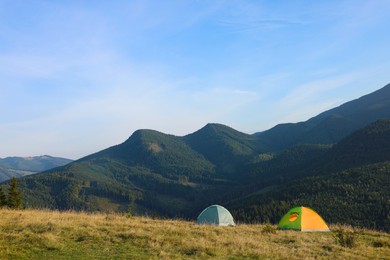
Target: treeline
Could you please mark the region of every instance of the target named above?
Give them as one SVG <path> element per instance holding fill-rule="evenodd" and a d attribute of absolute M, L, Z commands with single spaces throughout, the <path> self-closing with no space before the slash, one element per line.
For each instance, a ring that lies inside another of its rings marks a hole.
<path fill-rule="evenodd" d="M 14 177 L 13 177 L 10 182 L 8 191 L 6 194 L 0 186 L 0 207 L 6 207 L 16 209 L 22 208 L 22 197 L 21 193 L 19 189 L 19 184 L 16 178 Z"/>
<path fill-rule="evenodd" d="M 346 170 L 326 176 L 318 176 L 310 177 L 298 180 L 276 187 L 272 191 L 262 194 L 248 196 L 229 205 L 238 221 L 251 223 L 256 222 L 266 222 L 277 223 L 287 210 L 294 206 L 307 206 L 312 208 L 316 211 L 329 223 L 347 223 L 351 225 L 383 230 L 390 231 L 390 205 L 388 200 L 390 197 L 390 189 L 388 189 L 390 166 L 390 162 L 385 162 Z"/>

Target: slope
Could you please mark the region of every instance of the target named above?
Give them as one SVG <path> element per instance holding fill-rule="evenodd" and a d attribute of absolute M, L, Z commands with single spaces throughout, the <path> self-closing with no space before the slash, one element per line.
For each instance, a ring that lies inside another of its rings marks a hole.
<path fill-rule="evenodd" d="M 343 223 L 380 229 L 389 231 L 390 225 L 390 207 L 388 200 L 390 193 L 388 186 L 390 182 L 390 120 L 379 120 L 345 138 L 322 156 L 292 171 L 288 171 L 283 175 L 274 177 L 283 181 L 264 192 L 254 192 L 238 199 L 231 200 L 227 205 L 234 209 L 235 214 L 244 221 L 270 221 L 276 223 L 279 219 L 280 215 L 287 211 L 290 207 L 298 205 L 307 205 L 314 208 L 328 221 L 332 223 Z M 262 179 L 258 179 L 258 185 L 261 190 Z"/>
<path fill-rule="evenodd" d="M 215 173 L 214 166 L 201 155 L 193 150 L 179 137 L 168 135 L 151 130 L 138 130 L 127 140 L 123 143 L 109 148 L 81 159 L 70 164 L 44 173 L 22 178 L 19 183 L 24 192 L 26 204 L 35 207 L 44 207 L 61 209 L 130 211 L 137 214 L 154 214 L 170 216 L 185 215 L 196 201 L 202 200 L 204 196 L 199 196 L 203 191 L 219 185 L 224 185 L 224 182 L 214 177 Z"/>
<path fill-rule="evenodd" d="M 370 123 L 383 118 L 390 118 L 390 83 L 381 89 L 352 101 L 346 103 L 340 106 L 324 112 L 304 122 L 296 123 L 280 124 L 266 131 L 254 134 L 269 147 L 271 151 L 278 151 L 299 144 L 311 143 L 312 144 L 332 144 L 336 143 L 343 138 L 354 131 Z"/>
<path fill-rule="evenodd" d="M 2 182 L 12 178 L 13 177 L 19 177 L 24 176 L 43 171 L 70 163 L 73 160 L 45 155 L 44 156 L 24 157 L 8 157 L 1 159 L 0 157 L 0 182 Z"/>
<path fill-rule="evenodd" d="M 13 177 L 19 177 L 22 175 L 14 171 L 7 166 L 3 164 L 0 164 L 0 182 L 2 182 L 12 178 Z"/>
<path fill-rule="evenodd" d="M 39 172 L 67 164 L 73 161 L 72 160 L 64 158 L 50 156 L 48 155 L 42 155 L 44 156 L 24 157 L 7 157 L 3 159 L 0 158 L 0 163 L 6 165 L 10 168 L 17 170 L 21 170 L 35 172 Z"/>
<path fill-rule="evenodd" d="M 293 252 L 295 258 L 304 259 L 390 259 L 390 234 L 363 229 L 359 229 L 354 232 L 348 227 L 330 227 L 336 232 L 308 233 L 280 230 L 270 225 L 239 225 L 229 228 L 196 225 L 192 222 L 180 220 L 166 220 L 141 217 L 130 217 L 126 214 L 88 214 L 81 212 L 69 212 L 26 210 L 9 210 L 1 209 L 0 214 L 0 237 L 1 245 L 4 250 L 0 250 L 0 259 L 290 259 Z M 334 235 L 341 233 L 352 241 L 347 245 Z"/>
<path fill-rule="evenodd" d="M 184 139 L 188 144 L 192 148 L 204 156 L 208 160 L 217 166 L 218 172 L 222 173 L 228 176 L 233 174 L 232 178 L 235 178 L 234 173 L 245 163 L 252 159 L 254 155 L 265 149 L 257 138 L 251 135 L 246 134 L 233 129 L 227 126 L 219 124 L 207 124 L 206 126 L 194 133 L 185 136 Z"/>

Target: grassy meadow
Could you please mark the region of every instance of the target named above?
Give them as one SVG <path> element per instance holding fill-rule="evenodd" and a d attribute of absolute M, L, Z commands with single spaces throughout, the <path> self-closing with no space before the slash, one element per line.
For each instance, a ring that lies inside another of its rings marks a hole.
<path fill-rule="evenodd" d="M 318 258 L 357 259 L 368 258 L 373 259 L 390 259 L 390 234 L 367 230 L 336 226 L 330 227 L 334 232 L 318 233 L 305 233 L 293 231 L 280 231 L 271 225 L 239 225 L 231 227 L 199 226 L 190 221 L 174 220 L 163 220 L 115 214 L 95 214 L 72 212 L 66 212 L 31 210 L 16 210 L 0 209 L 0 259 L 151 259 L 181 259 L 190 258 L 243 259 L 270 258 L 274 259 L 299 258 L 311 259 Z"/>

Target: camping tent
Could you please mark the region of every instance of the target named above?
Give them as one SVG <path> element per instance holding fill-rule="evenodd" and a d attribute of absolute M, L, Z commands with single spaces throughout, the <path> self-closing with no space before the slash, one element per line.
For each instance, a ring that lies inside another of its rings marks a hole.
<path fill-rule="evenodd" d="M 295 207 L 289 210 L 281 219 L 278 225 L 279 229 L 289 229 L 309 232 L 330 231 L 327 225 L 323 219 L 313 210 L 309 208 L 301 206 L 302 207 Z"/>
<path fill-rule="evenodd" d="M 234 226 L 235 224 L 232 216 L 230 212 L 225 208 L 221 206 L 217 205 L 212 205 L 203 210 L 199 215 L 197 219 L 197 224 L 215 225 L 222 226 Z"/>

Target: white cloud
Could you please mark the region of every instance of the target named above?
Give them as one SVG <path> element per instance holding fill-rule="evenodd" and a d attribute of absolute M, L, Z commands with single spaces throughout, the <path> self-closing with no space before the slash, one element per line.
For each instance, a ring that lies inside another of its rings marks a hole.
<path fill-rule="evenodd" d="M 310 102 L 311 99 L 318 99 L 324 92 L 342 87 L 355 81 L 360 77 L 354 73 L 350 73 L 348 74 L 340 75 L 322 79 L 311 81 L 299 86 L 292 87 L 292 91 L 288 93 L 281 99 L 277 103 L 277 105 L 285 108 L 290 109 L 303 104 Z"/>
<path fill-rule="evenodd" d="M 209 92 L 217 94 L 226 95 L 234 97 L 237 95 L 249 97 L 256 97 L 257 95 L 257 93 L 253 91 L 244 90 L 240 89 L 219 88 L 214 88 L 209 91 Z"/>
<path fill-rule="evenodd" d="M 274 126 L 278 123 L 293 123 L 298 122 L 305 121 L 325 111 L 335 107 L 341 104 L 343 100 L 335 98 L 337 99 L 332 99 L 326 100 L 322 102 L 321 101 L 312 103 L 310 102 L 302 106 L 292 110 L 284 110 L 284 111 L 280 116 L 276 122 L 274 122 Z"/>

